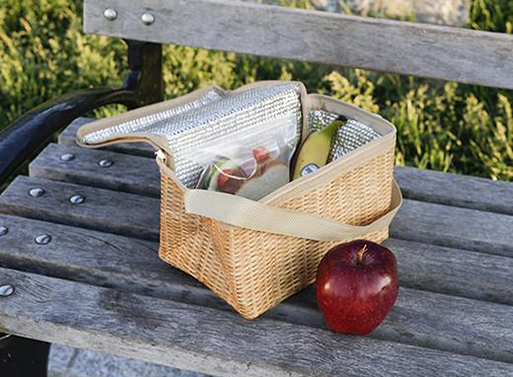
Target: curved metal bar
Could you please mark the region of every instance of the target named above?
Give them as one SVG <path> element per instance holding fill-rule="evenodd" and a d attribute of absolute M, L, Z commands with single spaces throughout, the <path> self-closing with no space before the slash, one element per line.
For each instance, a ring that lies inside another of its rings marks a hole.
<path fill-rule="evenodd" d="M 0 187 L 11 174 L 55 133 L 78 117 L 99 107 L 109 104 L 118 103 L 125 104 L 129 109 L 157 102 L 163 100 L 162 63 L 162 46 L 157 44 L 127 40 L 128 50 L 128 62 L 131 70 L 123 86 L 119 88 L 102 88 L 77 91 L 63 96 L 57 99 L 46 102 L 25 114 L 0 133 Z"/>
<path fill-rule="evenodd" d="M 78 117 L 103 105 L 115 103 L 123 103 L 130 107 L 138 106 L 135 97 L 135 91 L 123 88 L 107 88 L 83 90 L 68 94 L 60 98 L 46 102 L 27 113 L 13 123 L 0 134 L 0 184 L 4 182 L 10 174 L 28 158 L 55 133 Z"/>

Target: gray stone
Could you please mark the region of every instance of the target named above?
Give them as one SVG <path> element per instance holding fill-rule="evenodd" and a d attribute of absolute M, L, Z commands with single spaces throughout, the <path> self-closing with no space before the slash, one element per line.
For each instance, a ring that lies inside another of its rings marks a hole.
<path fill-rule="evenodd" d="M 359 14 L 369 12 L 376 12 L 383 10 L 389 15 L 393 17 L 399 17 L 410 14 L 416 15 L 416 20 L 420 22 L 464 26 L 467 24 L 470 7 L 470 0 L 346 0 L 345 2 L 352 11 Z M 338 0 L 311 0 L 329 3 L 331 2 L 338 3 Z"/>
<path fill-rule="evenodd" d="M 48 377 L 67 377 L 68 368 L 75 354 L 78 350 L 70 347 L 58 344 L 52 344 L 50 351 L 48 367 Z"/>
<path fill-rule="evenodd" d="M 58 345 L 52 345 L 49 367 L 49 377 L 142 377 L 208 377 L 207 375 L 185 371 L 173 368 L 126 358 L 119 357 L 86 350 L 76 350 L 72 348 Z"/>
<path fill-rule="evenodd" d="M 318 10 L 322 10 L 330 12 L 341 13 L 349 12 L 356 15 L 367 15 L 384 11 L 389 17 L 400 18 L 411 15 L 415 15 L 416 22 L 460 26 L 466 26 L 468 21 L 470 8 L 470 0 L 344 0 L 309 0 L 309 4 Z M 240 1 L 254 2 L 279 5 L 281 0 L 242 0 Z"/>

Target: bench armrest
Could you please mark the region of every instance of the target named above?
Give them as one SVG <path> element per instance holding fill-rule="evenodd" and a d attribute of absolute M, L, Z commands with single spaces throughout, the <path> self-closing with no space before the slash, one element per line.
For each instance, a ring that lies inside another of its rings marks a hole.
<path fill-rule="evenodd" d="M 123 85 L 118 88 L 105 88 L 82 90 L 74 92 L 44 103 L 22 116 L 0 133 L 0 187 L 13 172 L 27 159 L 49 140 L 52 135 L 80 116 L 99 107 L 109 104 L 118 103 L 124 104 L 130 109 L 158 102 L 163 100 L 162 61 L 162 46 L 158 44 L 126 40 L 128 47 L 128 63 L 130 71 Z"/>
<path fill-rule="evenodd" d="M 71 93 L 57 99 L 46 102 L 26 113 L 0 133 L 0 185 L 27 159 L 49 140 L 51 136 L 78 117 L 103 105 L 115 103 L 121 103 L 134 108 L 137 104 L 135 100 L 135 92 L 124 87 L 118 88 L 106 88 L 83 90 Z"/>

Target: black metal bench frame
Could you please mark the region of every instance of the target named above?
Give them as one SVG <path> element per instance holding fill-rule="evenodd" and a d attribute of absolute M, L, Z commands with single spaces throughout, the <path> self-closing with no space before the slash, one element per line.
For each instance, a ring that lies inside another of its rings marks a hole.
<path fill-rule="evenodd" d="M 162 62 L 162 45 L 153 43 L 126 40 L 128 47 L 128 64 L 130 71 L 123 85 L 117 88 L 107 87 L 103 88 L 80 90 L 46 102 L 22 116 L 0 134 L 0 187 L 20 165 L 37 151 L 58 131 L 75 119 L 99 107 L 110 104 L 124 104 L 130 109 L 162 101 L 163 97 Z"/>

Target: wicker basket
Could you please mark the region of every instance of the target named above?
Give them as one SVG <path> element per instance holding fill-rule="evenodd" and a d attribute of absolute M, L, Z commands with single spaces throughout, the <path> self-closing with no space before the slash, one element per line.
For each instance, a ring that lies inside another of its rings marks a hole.
<path fill-rule="evenodd" d="M 382 136 L 311 174 L 290 183 L 258 202 L 231 195 L 203 190 L 190 190 L 180 183 L 172 169 L 172 156 L 167 152 L 159 151 L 157 158 L 161 173 L 161 226 L 159 255 L 163 260 L 195 277 L 232 306 L 245 318 L 252 319 L 314 282 L 317 266 L 323 256 L 333 245 L 358 238 L 381 242 L 388 237 L 388 226 L 401 203 L 400 193 L 393 179 L 395 128 L 387 121 L 337 100 L 318 95 L 307 95 L 303 100 L 303 113 L 319 109 L 361 120 L 379 131 Z M 100 120 L 101 124 L 85 125 L 79 132 L 79 137 L 96 130 L 112 126 L 127 118 L 140 116 L 141 110 L 135 110 L 118 119 Z M 114 142 L 139 141 L 141 136 L 116 138 Z M 160 141 L 152 138 L 152 144 L 160 145 Z M 166 106 L 174 106 L 171 100 Z M 94 145 L 106 145 L 114 141 Z"/>

